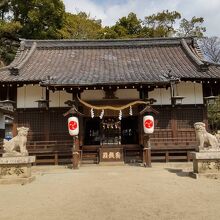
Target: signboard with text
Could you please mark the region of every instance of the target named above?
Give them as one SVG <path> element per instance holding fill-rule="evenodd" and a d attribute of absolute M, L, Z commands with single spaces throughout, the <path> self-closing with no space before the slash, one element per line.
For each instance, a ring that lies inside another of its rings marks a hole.
<path fill-rule="evenodd" d="M 102 147 L 104 148 L 100 148 L 100 162 L 120 162 L 124 161 L 123 153 L 123 149 L 122 148 L 110 147 Z"/>

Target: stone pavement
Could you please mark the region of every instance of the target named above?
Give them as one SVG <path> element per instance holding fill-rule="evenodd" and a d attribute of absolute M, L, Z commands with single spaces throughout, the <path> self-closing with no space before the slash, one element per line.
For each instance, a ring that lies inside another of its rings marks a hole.
<path fill-rule="evenodd" d="M 206 219 L 213 220 L 220 219 L 220 180 L 210 179 L 204 178 L 196 180 L 189 177 L 187 172 L 192 171 L 192 163 L 179 163 L 157 164 L 153 163 L 153 168 L 146 168 L 135 166 L 99 166 L 97 165 L 83 166 L 78 170 L 71 170 L 64 166 L 43 166 L 33 167 L 33 173 L 36 177 L 36 180 L 30 184 L 22 185 L 4 185 L 0 186 L 0 220 L 28 220 L 33 219 L 50 220 L 87 220 L 103 220 L 107 219 L 111 220 L 164 219 Z"/>

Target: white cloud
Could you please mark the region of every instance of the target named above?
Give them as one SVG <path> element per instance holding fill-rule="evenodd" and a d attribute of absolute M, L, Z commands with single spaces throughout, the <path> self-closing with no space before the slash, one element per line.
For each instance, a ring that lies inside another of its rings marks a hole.
<path fill-rule="evenodd" d="M 89 0 L 64 0 L 65 8 L 66 6 L 66 11 L 70 12 L 75 13 L 82 11 L 89 13 L 93 18 L 102 19 L 104 21 L 106 19 L 106 15 L 105 11 L 103 7 L 96 4 L 93 1 Z"/>
<path fill-rule="evenodd" d="M 220 0 L 129 0 L 119 1 L 121 0 L 111 2 L 103 0 L 101 4 L 96 2 L 96 0 L 63 0 L 66 6 L 66 10 L 70 12 L 83 11 L 90 13 L 92 17 L 96 17 L 98 19 L 102 19 L 104 25 L 113 25 L 120 17 L 128 15 L 129 12 L 135 12 L 141 20 L 146 16 L 166 9 L 179 11 L 183 15 L 181 16 L 189 19 L 194 16 L 199 17 L 204 17 L 205 21 L 204 25 L 207 27 L 207 35 L 215 35 L 220 36 L 220 30 L 219 26 L 220 18 Z M 101 2 L 100 0 L 97 2 Z"/>

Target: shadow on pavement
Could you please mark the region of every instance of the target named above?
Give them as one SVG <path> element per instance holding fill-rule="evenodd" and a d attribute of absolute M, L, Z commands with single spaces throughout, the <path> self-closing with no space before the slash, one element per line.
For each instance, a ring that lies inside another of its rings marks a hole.
<path fill-rule="evenodd" d="M 173 173 L 180 177 L 187 177 L 192 178 L 189 176 L 189 172 L 185 171 L 184 171 L 181 169 L 167 168 L 164 169 L 171 173 Z"/>

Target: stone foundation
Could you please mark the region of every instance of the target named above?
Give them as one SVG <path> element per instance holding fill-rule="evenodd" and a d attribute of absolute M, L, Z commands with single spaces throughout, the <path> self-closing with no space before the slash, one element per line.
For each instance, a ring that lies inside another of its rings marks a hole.
<path fill-rule="evenodd" d="M 193 173 L 191 173 L 191 176 L 195 178 L 197 178 L 203 176 L 209 177 L 212 178 L 220 178 L 220 151 L 206 151 L 202 152 L 192 152 L 191 155 L 193 159 Z"/>
<path fill-rule="evenodd" d="M 18 183 L 23 184 L 28 183 L 34 180 L 35 179 L 31 174 L 31 167 L 33 162 L 34 164 L 35 160 L 35 156 L 27 156 L 23 157 L 22 156 L 18 157 L 5 157 L 0 158 L 0 184 L 7 184 Z"/>

